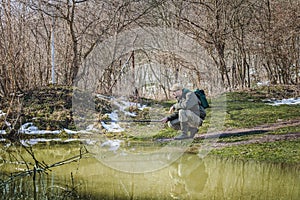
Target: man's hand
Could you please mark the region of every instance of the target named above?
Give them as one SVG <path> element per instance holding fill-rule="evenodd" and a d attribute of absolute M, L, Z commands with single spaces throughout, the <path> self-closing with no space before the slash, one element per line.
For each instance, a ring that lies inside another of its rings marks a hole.
<path fill-rule="evenodd" d="M 161 122 L 166 123 L 168 120 L 168 118 L 166 117 L 160 120 Z"/>
<path fill-rule="evenodd" d="M 175 107 L 173 106 L 171 106 L 169 110 L 169 113 L 173 113 L 175 111 Z"/>

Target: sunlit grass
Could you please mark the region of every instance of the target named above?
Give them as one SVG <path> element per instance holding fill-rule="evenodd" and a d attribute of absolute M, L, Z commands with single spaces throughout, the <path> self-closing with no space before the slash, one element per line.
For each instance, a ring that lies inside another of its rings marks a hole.
<path fill-rule="evenodd" d="M 251 93 L 247 92 L 234 92 L 226 94 L 226 114 L 223 129 L 243 129 L 252 128 L 267 124 L 271 127 L 274 124 L 290 120 L 300 120 L 300 105 L 286 105 L 274 106 L 266 104 L 267 94 L 265 91 L 252 91 Z M 243 144 L 216 149 L 210 152 L 211 155 L 218 155 L 224 157 L 232 157 L 236 159 L 262 161 L 278 163 L 299 164 L 300 162 L 300 144 L 299 139 L 295 140 L 290 140 L 271 142 Z M 277 128 L 264 133 L 239 135 L 221 138 L 219 138 L 218 142 L 229 143 L 252 140 L 253 139 L 258 139 L 268 134 L 274 134 L 279 135 L 293 133 L 300 133 L 300 126 L 286 126 L 288 127 Z M 210 125 L 209 120 L 207 120 L 200 129 L 200 133 L 205 133 Z M 213 114 L 211 109 L 208 109 L 208 119 Z"/>
<path fill-rule="evenodd" d="M 209 128 L 215 125 L 211 121 L 211 117 L 218 118 L 220 115 L 220 119 L 224 113 L 220 113 L 225 111 L 225 119 L 223 129 L 252 128 L 261 125 L 270 124 L 275 124 L 281 121 L 285 121 L 293 119 L 300 119 L 300 105 L 285 105 L 275 106 L 269 105 L 265 102 L 268 97 L 266 91 L 261 91 L 257 90 L 257 91 L 234 92 L 226 93 L 226 98 L 214 99 L 210 101 L 210 108 L 206 109 L 207 115 L 206 119 L 200 128 L 199 131 L 200 134 L 206 134 Z M 172 102 L 164 103 L 164 106 L 166 112 Z M 222 110 L 214 109 L 221 105 L 226 105 Z"/>
<path fill-rule="evenodd" d="M 275 106 L 269 105 L 262 101 L 266 99 L 266 97 L 258 96 L 260 97 L 251 96 L 245 92 L 245 93 L 239 92 L 241 93 L 231 93 L 227 94 L 227 104 L 226 111 L 227 113 L 225 123 L 225 127 L 236 128 L 246 128 L 253 127 L 264 124 L 268 124 L 275 123 L 281 120 L 287 120 L 294 119 L 300 117 L 299 112 L 300 114 L 300 105 L 287 105 Z"/>
<path fill-rule="evenodd" d="M 292 126 L 288 127 L 285 127 L 274 130 L 269 132 L 269 134 L 278 135 L 286 134 L 291 133 L 300 133 L 300 126 Z"/>
<path fill-rule="evenodd" d="M 218 155 L 224 157 L 230 157 L 243 160 L 253 160 L 269 162 L 277 163 L 300 164 L 300 139 L 289 141 L 283 141 L 269 142 L 252 144 L 233 146 L 220 149 L 211 150 L 210 155 Z"/>

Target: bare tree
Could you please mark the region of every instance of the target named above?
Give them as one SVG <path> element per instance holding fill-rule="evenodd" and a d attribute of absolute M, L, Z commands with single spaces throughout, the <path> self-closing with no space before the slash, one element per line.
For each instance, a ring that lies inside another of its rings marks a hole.
<path fill-rule="evenodd" d="M 80 77 L 79 69 L 83 67 L 83 63 L 97 45 L 108 38 L 127 30 L 142 26 L 165 27 L 173 28 L 191 37 L 207 50 L 213 59 L 219 71 L 213 72 L 220 74 L 224 84 L 230 88 L 243 87 L 250 87 L 253 80 L 269 79 L 272 83 L 289 84 L 298 84 L 300 67 L 299 60 L 299 1 L 295 0 L 284 1 L 258 0 L 235 0 L 177 1 L 164 0 L 126 1 L 122 0 L 114 1 L 73 0 L 69 1 L 47 0 L 32 1 L 18 0 L 13 1 L 5 0 L 0 3 L 0 92 L 2 96 L 6 96 L 10 93 L 34 87 L 47 85 L 51 77 L 51 34 L 52 18 L 55 18 L 55 57 L 57 81 L 59 84 L 72 85 L 76 77 Z M 122 65 L 127 59 L 130 53 L 115 58 L 110 64 L 101 69 L 103 73 L 99 75 L 99 83 L 110 89 Z M 203 76 L 197 67 L 186 64 L 176 57 L 165 59 L 164 54 L 157 53 L 152 59 L 163 60 L 164 66 L 172 67 L 172 74 L 177 78 L 183 68 L 198 74 L 196 86 L 203 82 Z"/>
<path fill-rule="evenodd" d="M 235 1 L 213 0 L 208 1 L 181 1 L 180 3 L 176 2 L 172 4 L 175 8 L 172 14 L 177 22 L 179 22 L 178 27 L 180 30 L 188 34 L 192 37 L 207 49 L 210 53 L 216 64 L 217 65 L 223 81 L 225 83 L 230 87 L 231 85 L 231 81 L 228 72 L 229 72 L 228 67 L 226 63 L 226 48 L 230 35 L 232 31 L 230 24 L 232 17 L 236 14 L 236 10 L 248 2 L 242 1 Z"/>
<path fill-rule="evenodd" d="M 0 53 L 0 71 L 1 77 L 0 81 L 1 93 L 5 96 L 12 92 L 19 91 L 27 87 L 28 83 L 26 67 L 27 67 L 28 54 L 27 54 L 30 48 L 28 47 L 30 42 L 28 39 L 29 30 L 26 27 L 26 18 L 27 16 L 25 7 L 18 4 L 13 3 L 9 0 L 2 2 L 0 6 L 1 17 L 0 24 L 0 34 L 1 40 L 0 44 L 1 48 Z"/>
<path fill-rule="evenodd" d="M 257 44 L 259 43 L 257 50 L 258 50 L 261 58 L 261 65 L 265 68 L 269 80 L 274 84 L 296 84 L 299 74 L 296 72 L 299 67 L 299 59 L 295 57 L 299 54 L 299 42 L 297 45 L 297 38 L 299 34 L 299 16 L 297 16 L 297 12 L 299 12 L 299 1 L 272 1 L 266 0 L 261 3 L 255 12 L 257 32 L 254 37 Z"/>

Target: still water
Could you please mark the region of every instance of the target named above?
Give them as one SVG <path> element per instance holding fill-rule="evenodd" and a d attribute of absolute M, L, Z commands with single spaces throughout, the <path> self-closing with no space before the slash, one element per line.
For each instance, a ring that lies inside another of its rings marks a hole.
<path fill-rule="evenodd" d="M 201 158 L 195 154 L 184 153 L 173 162 L 160 169 L 142 173 L 131 173 L 114 169 L 90 153 L 82 155 L 80 159 L 76 159 L 79 154 L 85 152 L 85 145 L 77 142 L 40 142 L 27 149 L 20 146 L 1 143 L 0 165 L 1 181 L 0 194 L 2 199 L 197 199 L 201 200 L 222 199 L 240 200 L 260 199 L 273 200 L 300 199 L 300 179 L 299 166 L 286 166 L 264 163 L 235 161 L 208 156 Z M 55 163 L 60 166 L 53 165 L 47 172 L 37 172 L 24 175 L 25 171 L 32 170 L 37 160 L 41 169 Z M 123 165 L 134 165 L 131 159 L 122 159 Z M 12 177 L 13 172 L 21 173 Z M 148 150 L 144 146 L 143 151 Z"/>

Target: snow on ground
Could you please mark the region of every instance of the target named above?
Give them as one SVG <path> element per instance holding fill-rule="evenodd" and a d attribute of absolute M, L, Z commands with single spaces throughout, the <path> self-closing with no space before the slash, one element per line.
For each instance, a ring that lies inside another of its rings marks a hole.
<path fill-rule="evenodd" d="M 142 105 L 138 103 L 131 102 L 126 100 L 126 98 L 122 97 L 118 99 L 113 97 L 108 97 L 101 95 L 97 95 L 97 97 L 101 99 L 110 100 L 114 108 L 115 106 L 116 108 L 112 113 L 108 113 L 108 115 L 109 119 L 113 122 L 101 122 L 102 127 L 108 131 L 109 132 L 122 132 L 125 130 L 117 123 L 119 120 L 119 113 L 121 113 L 126 116 L 132 117 L 136 117 L 138 115 L 134 112 L 131 112 L 127 111 L 129 107 L 134 106 L 136 106 L 140 111 L 148 107 L 146 105 Z"/>
<path fill-rule="evenodd" d="M 38 138 L 34 138 L 36 139 L 32 139 L 20 140 L 21 144 L 28 147 L 28 146 L 32 146 L 41 142 L 45 142 L 56 141 L 60 141 L 63 139 L 57 138 L 52 139 Z"/>
<path fill-rule="evenodd" d="M 269 103 L 266 104 L 274 106 L 285 105 L 293 105 L 300 104 L 300 97 L 296 97 L 298 98 L 293 98 L 278 100 L 265 100 Z"/>
<path fill-rule="evenodd" d="M 112 113 L 107 113 L 108 117 L 113 121 L 109 123 L 101 122 L 102 127 L 109 132 L 121 132 L 125 130 L 117 123 L 119 120 L 119 112 L 126 116 L 135 117 L 137 113 L 133 113 L 126 111 L 131 106 L 137 106 L 139 110 L 143 110 L 147 106 L 135 103 L 129 102 L 123 99 L 119 100 L 112 98 L 99 95 L 98 98 L 102 98 L 111 99 L 112 103 L 116 108 Z M 33 134 L 37 135 L 48 134 L 59 134 L 63 131 L 70 135 L 75 134 L 81 133 L 90 134 L 94 132 L 99 132 L 100 130 L 94 127 L 92 124 L 87 127 L 86 130 L 75 131 L 67 129 L 50 131 L 51 130 L 40 130 L 31 122 L 23 124 L 19 130 L 19 133 L 26 134 Z M 57 142 L 66 142 L 79 141 L 84 143 L 88 145 L 94 145 L 98 142 L 96 140 L 88 139 L 68 139 L 54 138 L 50 139 L 42 138 L 33 138 L 19 141 L 26 146 L 32 146 L 39 143 L 44 142 L 56 141 Z M 291 105 L 300 104 L 300 97 L 296 98 L 292 98 L 279 100 L 272 99 L 266 100 L 267 104 L 274 106 L 285 105 Z M 121 140 L 105 140 L 107 141 L 101 142 L 100 147 L 106 149 L 110 151 L 116 152 L 120 147 L 123 141 Z M 1 109 L 0 111 L 0 118 L 6 115 Z M 0 130 L 0 134 L 6 134 L 5 130 Z M 8 126 L 9 126 L 9 122 L 5 122 Z M 4 138 L 0 141 L 6 141 Z"/>
<path fill-rule="evenodd" d="M 97 97 L 101 99 L 110 100 L 116 109 L 110 113 L 106 113 L 112 122 L 101 122 L 102 127 L 108 131 L 109 132 L 120 132 L 124 131 L 124 127 L 123 129 L 118 123 L 119 117 L 119 113 L 121 113 L 126 116 L 135 117 L 136 117 L 136 113 L 127 111 L 130 106 L 137 106 L 138 109 L 143 110 L 147 106 L 136 103 L 127 101 L 124 97 L 117 99 L 113 97 L 109 97 L 101 95 L 96 95 Z M 40 130 L 31 122 L 27 122 L 20 127 L 19 132 L 19 133 L 24 134 L 42 135 L 43 134 L 59 134 L 63 131 L 64 131 L 68 134 L 89 133 L 100 131 L 99 129 L 95 128 L 92 124 L 87 127 L 86 130 L 75 131 L 67 129 L 50 131 L 52 130 Z M 6 112 L 5 114 L 1 109 L 0 111 L 0 117 L 5 116 Z M 5 130 L 0 130 L 0 134 L 6 134 Z M 9 122 L 6 122 L 8 126 L 9 126 Z"/>
<path fill-rule="evenodd" d="M 7 114 L 5 113 L 4 113 L 1 109 L 0 112 L 0 118 L 5 116 Z"/>
<path fill-rule="evenodd" d="M 32 138 L 30 139 L 24 139 L 20 140 L 21 144 L 25 146 L 31 146 L 35 145 L 39 143 L 54 142 L 60 142 L 67 143 L 76 141 L 78 142 L 82 142 L 89 145 L 97 143 L 96 142 L 95 140 L 87 139 L 83 139 L 73 138 L 69 139 L 55 138 L 47 139 L 49 138 Z"/>
<path fill-rule="evenodd" d="M 269 86 L 270 85 L 270 81 L 267 81 L 263 82 L 257 82 L 257 86 Z"/>
<path fill-rule="evenodd" d="M 139 107 L 137 108 L 143 110 L 146 106 L 134 103 L 128 102 L 124 100 L 119 102 L 114 99 L 113 104 L 118 108 L 111 113 L 107 113 L 108 117 L 115 122 L 107 123 L 101 122 L 103 128 L 110 132 L 121 132 L 125 130 L 117 122 L 119 119 L 118 113 L 121 112 L 126 116 L 135 117 L 137 113 L 132 113 L 125 110 L 130 106 L 134 105 Z M 86 130 L 75 131 L 64 128 L 63 130 L 53 130 L 55 131 L 47 130 L 39 130 L 37 126 L 36 126 L 31 122 L 27 122 L 21 126 L 18 132 L 22 134 L 35 135 L 40 135 L 49 134 L 58 135 L 63 131 L 69 135 L 81 133 L 90 134 L 94 132 L 99 132 L 100 130 L 96 128 L 92 124 L 87 126 Z M 39 143 L 52 142 L 61 142 L 66 143 L 76 141 L 82 142 L 87 145 L 95 145 L 97 142 L 97 140 L 89 139 L 83 139 L 73 138 L 69 139 L 55 138 L 47 139 L 49 138 L 33 138 L 29 139 L 24 139 L 20 140 L 21 144 L 25 146 L 31 146 L 35 145 Z M 116 152 L 120 147 L 122 140 L 106 140 L 100 144 L 100 147 L 106 149 L 110 151 Z M 0 117 L 5 116 L 5 113 L 0 109 Z M 0 130 L 0 134 L 6 134 L 6 130 Z M 0 142 L 10 142 L 3 138 Z M 9 126 L 10 125 L 8 122 L 4 122 Z"/>
<path fill-rule="evenodd" d="M 110 124 L 103 122 L 101 122 L 102 127 L 105 129 L 109 132 L 113 132 L 117 133 L 115 132 L 120 132 L 124 131 L 124 127 L 123 129 L 117 122 L 111 122 Z"/>
<path fill-rule="evenodd" d="M 47 130 L 39 130 L 38 127 L 34 126 L 32 122 L 29 122 L 24 124 L 20 127 L 19 132 L 19 133 L 26 134 L 33 134 L 37 135 L 44 134 L 58 134 L 62 131 L 58 130 L 53 131 Z"/>
<path fill-rule="evenodd" d="M 118 99 L 101 95 L 97 95 L 98 98 L 103 99 L 110 100 L 116 109 L 110 113 L 106 113 L 112 122 L 101 122 L 102 127 L 109 132 L 121 132 L 125 130 L 118 124 L 119 119 L 119 112 L 126 116 L 135 117 L 137 113 L 127 111 L 130 106 L 137 106 L 138 109 L 143 110 L 147 106 L 127 101 L 123 98 Z M 26 134 L 33 134 L 37 135 L 48 134 L 60 134 L 64 130 L 67 134 L 90 133 L 100 131 L 99 129 L 95 128 L 92 124 L 87 127 L 86 130 L 76 131 L 71 130 L 67 129 L 50 131 L 52 130 L 39 130 L 32 122 L 28 122 L 23 124 L 19 130 L 19 133 Z M 274 106 L 283 105 L 291 105 L 300 104 L 300 97 L 292 98 L 279 100 L 273 99 L 266 100 L 267 104 Z M 0 110 L 0 118 L 7 114 Z M 6 134 L 5 130 L 0 130 L 0 134 Z M 9 126 L 8 122 L 5 123 Z"/>

